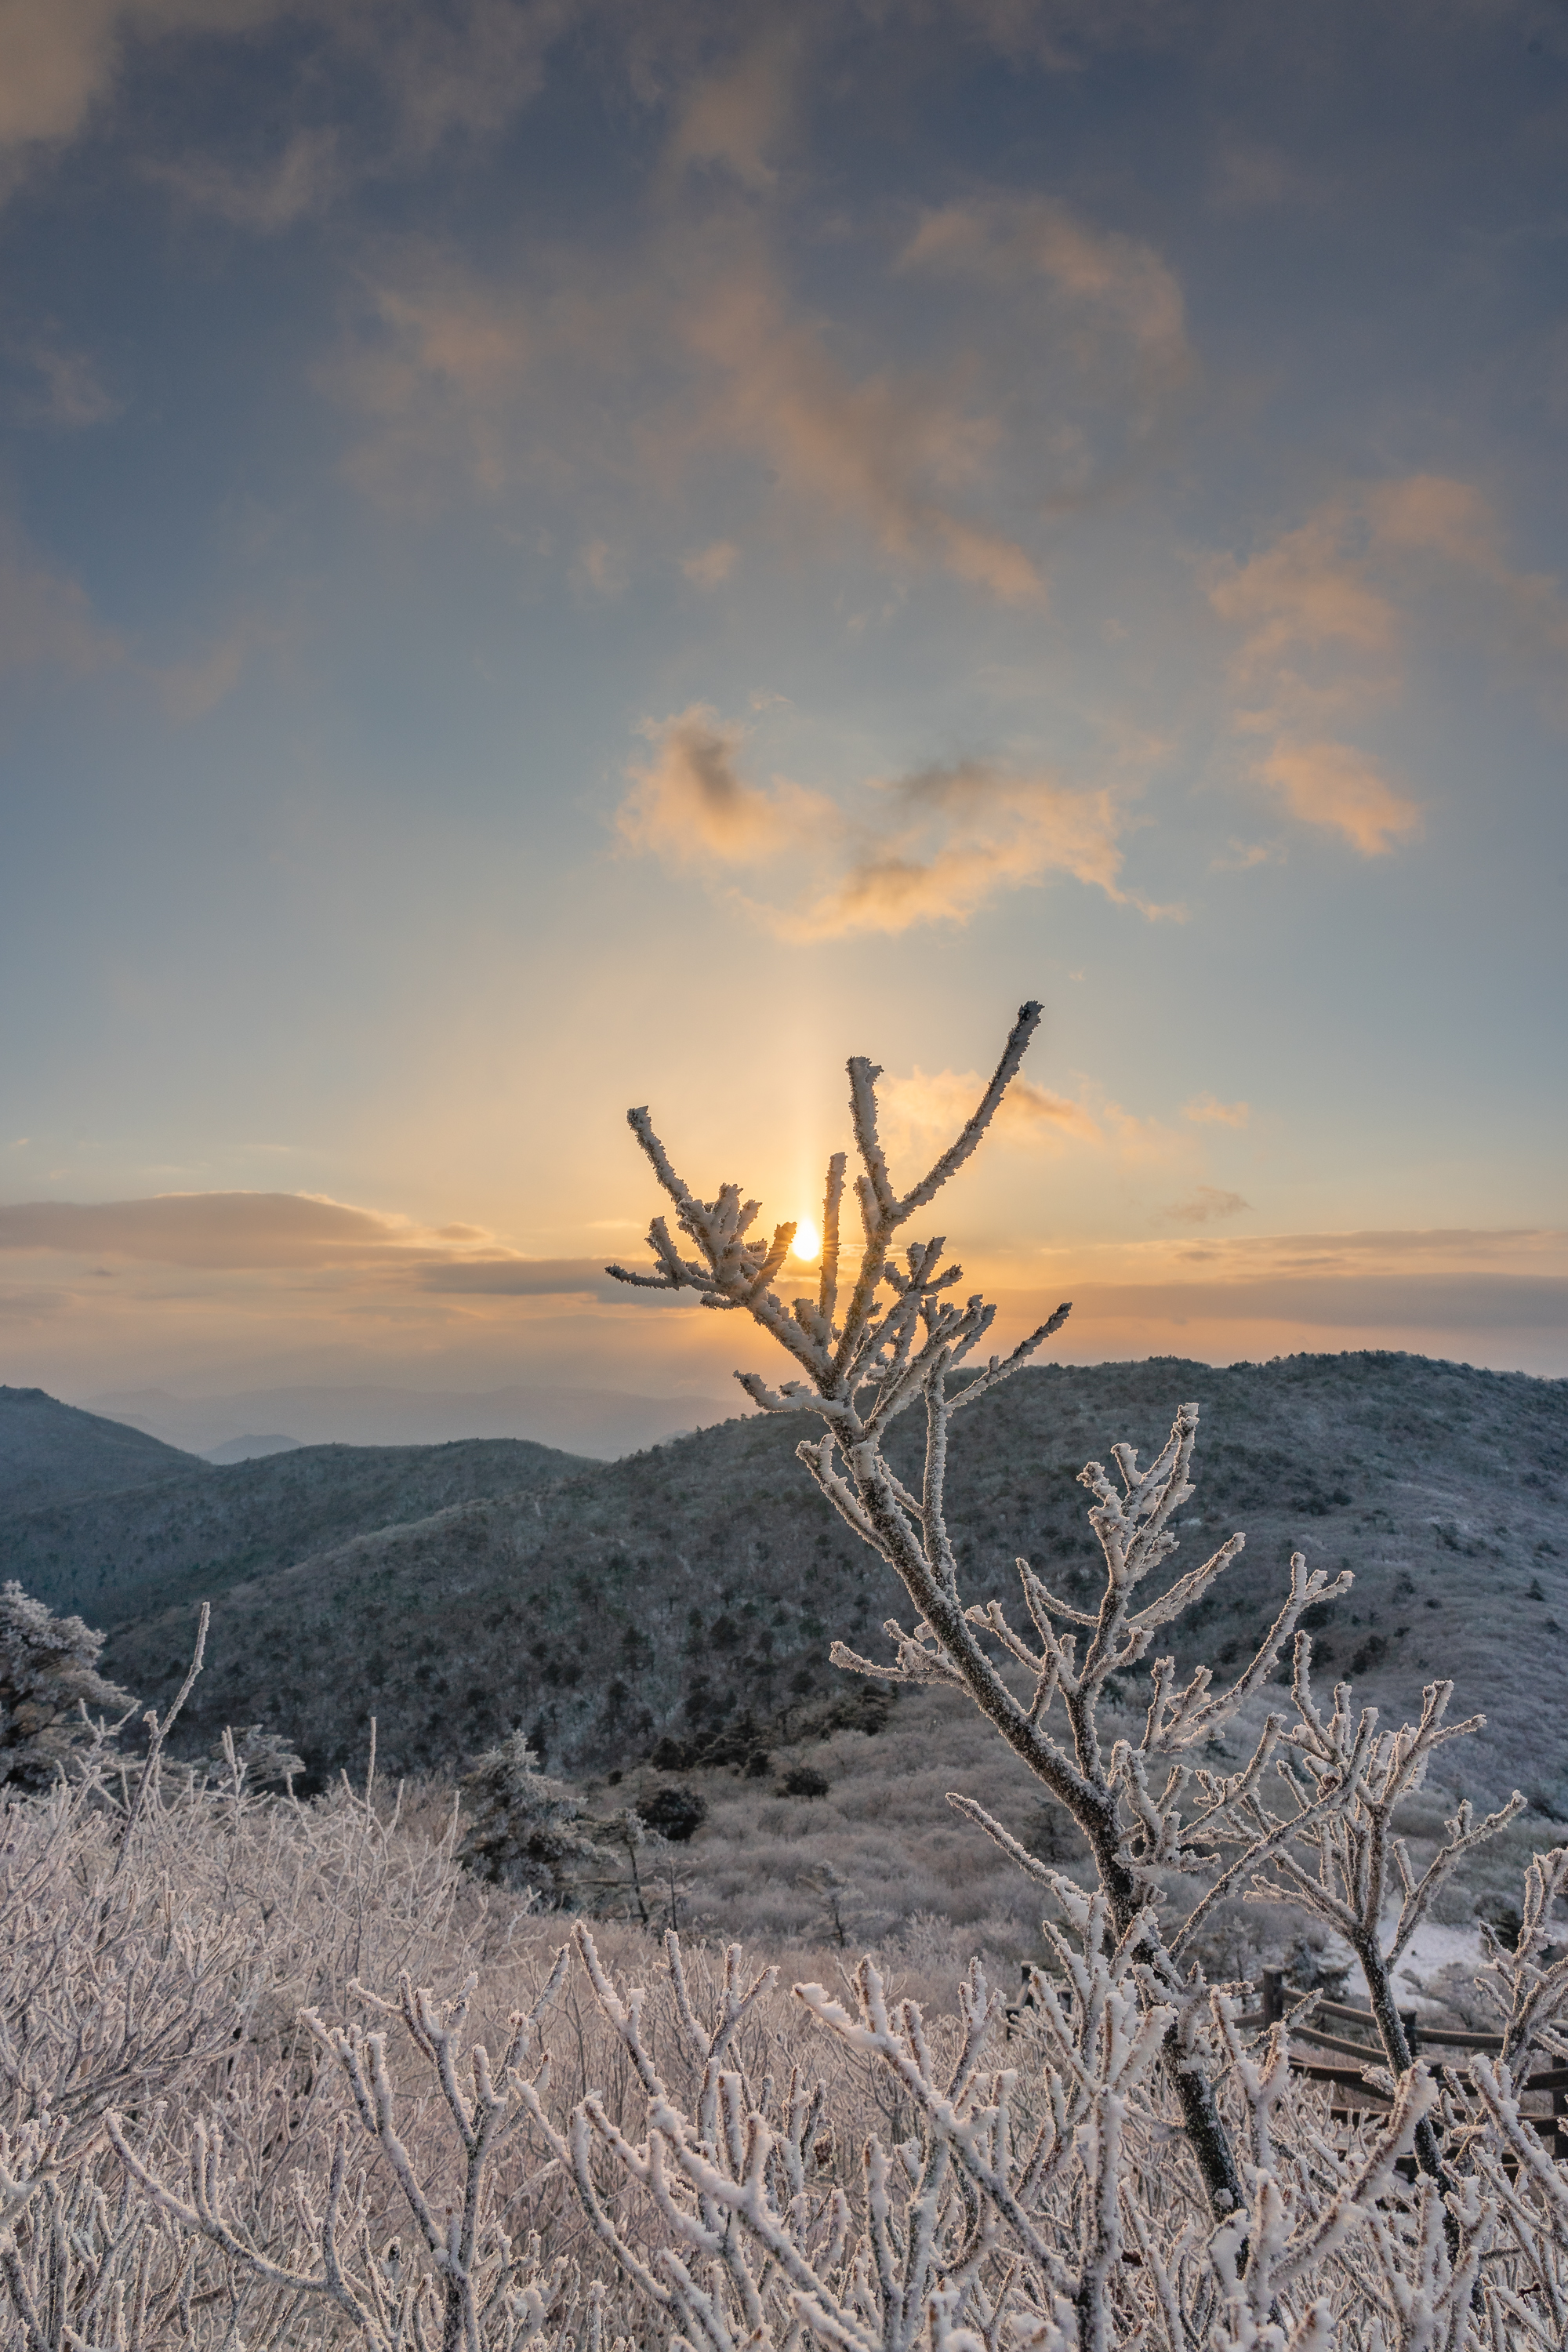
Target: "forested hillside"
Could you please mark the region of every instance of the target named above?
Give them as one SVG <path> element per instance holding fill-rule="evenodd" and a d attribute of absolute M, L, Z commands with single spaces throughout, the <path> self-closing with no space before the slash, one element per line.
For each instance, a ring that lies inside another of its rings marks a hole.
<path fill-rule="evenodd" d="M 644 1757 L 662 1736 L 690 1744 L 751 1719 L 759 1738 L 787 1733 L 793 1711 L 845 1683 L 826 1659 L 835 1635 L 876 1654 L 882 1617 L 908 1611 L 873 1556 L 840 1526 L 792 1455 L 809 1422 L 795 1416 L 735 1422 L 503 1499 L 473 1499 L 226 1586 L 216 1609 L 207 1668 L 186 1713 L 189 1736 L 205 1745 L 224 1723 L 262 1719 L 294 1739 L 318 1773 L 359 1759 L 374 1713 L 384 1762 L 395 1772 L 447 1769 L 521 1722 L 556 1769 L 578 1773 Z M 1362 1697 L 1408 1709 L 1435 1674 L 1458 1678 L 1458 1706 L 1492 1717 L 1473 1773 L 1480 1787 L 1512 1784 L 1568 1817 L 1568 1776 L 1555 1727 L 1568 1651 L 1568 1384 L 1371 1353 L 1214 1369 L 1177 1360 L 1026 1371 L 964 1419 L 949 1476 L 951 1514 L 972 1599 L 1012 1593 L 1020 1552 L 1072 1599 L 1091 1593 L 1097 1557 L 1076 1472 L 1123 1437 L 1152 1452 L 1184 1399 L 1202 1405 L 1196 1488 L 1173 1573 L 1193 1566 L 1235 1528 L 1247 1531 L 1246 1554 L 1187 1623 L 1223 1669 L 1272 1615 L 1292 1548 L 1358 1579 L 1317 1635 L 1324 1675 L 1352 1675 Z M 184 1570 L 179 1602 L 115 1625 L 104 1666 L 138 1693 L 161 1697 L 184 1664 L 202 1578 Z M 280 1477 L 306 1456 L 244 1466 Z M 910 1468 L 920 1434 L 912 1414 L 902 1436 Z"/>
<path fill-rule="evenodd" d="M 105 1626 L 182 1602 L 192 1591 L 216 1601 L 237 1580 L 296 1563 L 363 1531 L 385 1528 L 482 1496 L 506 1495 L 548 1482 L 584 1466 L 584 1458 L 521 1440 L 474 1440 L 440 1445 L 395 1447 L 330 1445 L 300 1448 L 221 1466 L 203 1465 L 128 1430 L 124 1434 L 169 1460 L 175 1469 L 132 1490 L 87 1495 L 11 1513 L 0 1520 L 0 1578 L 13 1578 L 58 1612 L 74 1612 Z"/>
<path fill-rule="evenodd" d="M 65 1404 L 37 1388 L 0 1387 L 0 1512 L 8 1515 L 65 1497 L 128 1488 L 179 1474 L 204 1475 L 207 1466 L 196 1457 L 137 1429 Z"/>

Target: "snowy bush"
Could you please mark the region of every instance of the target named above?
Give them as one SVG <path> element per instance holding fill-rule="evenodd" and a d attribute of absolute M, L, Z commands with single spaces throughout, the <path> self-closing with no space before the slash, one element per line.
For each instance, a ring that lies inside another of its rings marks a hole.
<path fill-rule="evenodd" d="M 1011 2015 L 976 1965 L 948 2000 L 916 2002 L 868 1959 L 846 1973 L 831 1946 L 789 1994 L 771 1969 L 632 1929 L 579 1925 L 558 1950 L 544 1921 L 458 1867 L 458 1816 L 338 1788 L 309 1806 L 207 1789 L 189 1776 L 127 1817 L 91 1775 L 0 1815 L 0 1928 L 10 1963 L 0 1990 L 0 2280 L 26 2352 L 274 2352 L 368 2346 L 372 2352 L 1017 2352 L 1019 2347 L 1295 2352 L 1548 2352 L 1568 2315 L 1568 2181 L 1521 2116 L 1507 2062 L 1480 2060 L 1439 2087 L 1418 2064 L 1391 2087 L 1391 2113 L 1347 2127 L 1288 2069 L 1289 2025 L 1255 2038 L 1217 1990 L 1192 2042 L 1241 2155 L 1246 2199 L 1216 2227 L 1160 2055 L 1176 2017 L 1132 1939 L 1113 1935 L 1106 1900 L 1057 1876 L 1032 2005 Z M 1531 1865 L 1521 1953 L 1498 1956 L 1489 1990 L 1516 2049 L 1550 2028 L 1559 1990 L 1543 1941 L 1568 1876 L 1568 1851 Z M 1456 2178 L 1448 2189 L 1398 2169 L 1419 2120 L 1440 2116 Z"/>

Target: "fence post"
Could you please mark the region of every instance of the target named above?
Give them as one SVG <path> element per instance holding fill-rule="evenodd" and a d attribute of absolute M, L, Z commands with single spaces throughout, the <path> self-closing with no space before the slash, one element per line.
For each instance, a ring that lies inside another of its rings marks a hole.
<path fill-rule="evenodd" d="M 1284 1970 L 1278 1968 L 1265 1968 L 1261 1973 L 1261 2021 L 1265 2028 L 1281 2021 L 1284 2014 Z"/>

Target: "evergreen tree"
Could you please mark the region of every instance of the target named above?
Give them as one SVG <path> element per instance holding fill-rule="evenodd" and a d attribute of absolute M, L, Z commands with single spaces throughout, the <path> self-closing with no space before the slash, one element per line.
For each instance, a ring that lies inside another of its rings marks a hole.
<path fill-rule="evenodd" d="M 478 1757 L 459 1785 L 471 1819 L 458 1854 L 477 1874 L 512 1886 L 530 1886 L 548 1903 L 570 1908 L 576 1874 L 607 1859 L 600 1847 L 575 1823 L 582 1808 L 569 1788 L 542 1772 L 539 1759 L 521 1729 L 515 1729 L 501 1744 Z"/>
<path fill-rule="evenodd" d="M 93 1737 L 83 1709 L 123 1719 L 135 1705 L 133 1697 L 97 1672 L 105 1636 L 87 1626 L 79 1616 L 58 1617 L 11 1580 L 0 1587 L 0 1783 L 15 1783 L 26 1791 L 45 1790 L 58 1780 L 72 1754 Z"/>

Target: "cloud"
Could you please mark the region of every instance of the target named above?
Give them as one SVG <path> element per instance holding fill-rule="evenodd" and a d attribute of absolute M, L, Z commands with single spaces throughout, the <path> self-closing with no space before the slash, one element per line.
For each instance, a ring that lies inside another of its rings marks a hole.
<path fill-rule="evenodd" d="M 241 34 L 296 12 L 288 0 L 6 0 L 4 13 L 5 73 L 0 78 L 0 150 L 22 151 L 78 137 L 113 87 L 128 42 L 177 33 Z"/>
<path fill-rule="evenodd" d="M 698 587 L 710 591 L 724 583 L 731 574 L 739 557 L 739 551 L 731 541 L 720 541 L 684 558 L 680 567 L 685 577 Z"/>
<path fill-rule="evenodd" d="M 163 1194 L 98 1204 L 47 1201 L 0 1206 L 0 1252 L 52 1253 L 208 1269 L 285 1268 L 392 1265 L 428 1258 L 462 1258 L 479 1246 L 492 1258 L 498 1251 L 494 1237 L 474 1227 L 437 1234 L 405 1219 L 308 1194 L 213 1192 Z"/>
<path fill-rule="evenodd" d="M 996 1115 L 992 1130 L 999 1141 L 1057 1151 L 1068 1147 L 1094 1150 L 1120 1167 L 1167 1171 L 1191 1157 L 1191 1143 L 1158 1121 L 1131 1113 L 1091 1081 L 1081 1082 L 1078 1097 L 1063 1097 L 1019 1077 L 1014 1081 Z M 976 1071 L 925 1073 L 917 1066 L 908 1076 L 884 1076 L 878 1087 L 883 1140 L 896 1157 L 927 1158 L 951 1141 L 971 1115 L 984 1091 L 986 1078 Z"/>
<path fill-rule="evenodd" d="M 881 1134 L 889 1143 L 925 1140 L 940 1136 L 949 1139 L 963 1128 L 984 1093 L 986 1079 L 976 1071 L 925 1073 L 917 1065 L 908 1076 L 885 1077 L 878 1084 Z M 1081 1103 L 1049 1092 L 1019 1076 L 1013 1081 L 992 1124 L 994 1134 L 1034 1142 L 1053 1143 L 1069 1139 L 1095 1144 L 1102 1140 L 1102 1128 Z"/>
<path fill-rule="evenodd" d="M 1078 310 L 1090 337 L 1121 341 L 1131 347 L 1152 385 L 1167 390 L 1185 383 L 1193 368 L 1180 282 L 1154 248 L 1139 239 L 1085 223 L 1058 203 L 1046 197 L 1006 195 L 946 206 L 928 213 L 900 257 L 900 268 L 952 273 L 984 280 L 1009 293 L 1031 280 L 1041 281 Z M 1089 357 L 1091 346 L 1080 343 L 1079 359 Z"/>
<path fill-rule="evenodd" d="M 1223 562 L 1210 572 L 1209 597 L 1215 612 L 1245 632 L 1237 667 L 1239 679 L 1260 693 L 1278 689 L 1284 665 L 1291 691 L 1306 692 L 1310 682 L 1298 666 L 1328 648 L 1339 660 L 1353 655 L 1368 665 L 1361 678 L 1341 684 L 1336 671 L 1321 692 L 1360 694 L 1369 687 L 1392 693 L 1397 681 L 1389 673 L 1403 636 L 1400 611 L 1386 593 L 1372 583 L 1364 556 L 1348 543 L 1353 511 L 1346 501 L 1333 501 L 1303 525 L 1283 533 L 1245 564 Z"/>
<path fill-rule="evenodd" d="M 1186 1223 L 1203 1223 L 1233 1216 L 1247 1210 L 1250 1204 L 1238 1193 L 1205 1184 L 1199 1186 L 1185 1201 L 1166 1206 L 1160 1213 L 1167 1219 Z"/>
<path fill-rule="evenodd" d="M 14 181 L 31 152 L 79 138 L 111 99 L 124 63 L 135 45 L 185 37 L 240 38 L 274 26 L 294 26 L 318 79 L 344 63 L 378 87 L 390 102 L 391 131 L 384 142 L 400 159 L 418 161 L 455 132 L 483 136 L 500 131 L 540 89 L 549 48 L 585 12 L 572 0 L 455 0 L 450 7 L 433 8 L 426 0 L 337 0 L 326 10 L 301 0 L 4 0 L 5 74 L 0 79 L 0 155 L 8 155 Z M 330 194 L 329 132 L 303 130 L 289 142 L 281 165 L 250 179 L 215 164 L 176 165 L 163 173 L 183 194 L 242 226 L 266 231 L 285 226 Z"/>
<path fill-rule="evenodd" d="M 1001 606 L 1043 609 L 1048 590 L 1030 539 L 1047 511 L 1125 468 L 1191 373 L 1179 284 L 1152 247 L 1047 205 L 994 198 L 931 214 L 884 266 L 889 304 L 879 309 L 875 278 L 847 316 L 805 308 L 780 269 L 768 213 L 723 194 L 700 205 L 677 188 L 634 249 L 611 254 L 536 240 L 515 264 L 488 277 L 426 241 L 386 245 L 364 275 L 360 306 L 319 378 L 361 425 L 348 469 L 362 490 L 390 509 L 418 513 L 440 499 L 476 495 L 489 502 L 528 488 L 567 511 L 593 482 L 605 541 L 627 538 L 651 514 L 664 530 L 688 507 L 711 530 L 714 492 L 774 537 L 876 564 L 900 577 L 938 574 Z M 676 152 L 755 175 L 770 169 L 709 91 L 709 111 L 680 115 Z M 734 526 L 684 560 L 696 585 L 715 583 Z M 721 79 L 727 107 L 740 87 Z"/>
<path fill-rule="evenodd" d="M 742 729 L 725 724 L 709 705 L 694 704 L 668 719 L 644 728 L 655 750 L 647 763 L 632 765 L 633 788 L 618 811 L 617 828 L 629 847 L 655 854 L 673 867 L 731 867 L 761 865 L 786 853 L 806 850 L 821 833 L 839 830 L 838 814 L 827 799 L 782 781 L 764 790 L 743 781 L 737 761 L 745 735 Z"/>
<path fill-rule="evenodd" d="M 1397 843 L 1418 835 L 1424 820 L 1420 804 L 1394 789 L 1376 760 L 1338 741 L 1299 742 L 1282 736 L 1255 768 L 1256 776 L 1281 794 L 1290 814 L 1301 822 L 1333 830 L 1367 858 L 1389 852 Z"/>
<path fill-rule="evenodd" d="M 396 110 L 401 150 L 417 161 L 457 134 L 480 138 L 500 132 L 542 88 L 550 48 L 593 12 L 578 0 L 458 0 L 451 6 L 433 7 L 426 0 L 371 1 L 336 0 L 323 18 L 336 39 L 374 70 L 385 86 Z"/>
<path fill-rule="evenodd" d="M 342 183 L 338 131 L 328 125 L 299 129 L 273 162 L 245 173 L 212 158 L 195 158 L 181 163 L 151 165 L 150 175 L 170 188 L 195 209 L 212 214 L 234 226 L 262 235 L 278 234 L 326 205 Z"/>
<path fill-rule="evenodd" d="M 1285 851 L 1280 844 L 1248 843 L 1232 835 L 1224 850 L 1210 860 L 1211 871 L 1246 873 L 1262 865 L 1283 863 Z"/>
<path fill-rule="evenodd" d="M 1424 475 L 1346 488 L 1244 562 L 1224 558 L 1210 566 L 1206 586 L 1213 609 L 1241 634 L 1230 670 L 1236 727 L 1244 734 L 1271 739 L 1249 766 L 1254 780 L 1278 793 L 1298 821 L 1336 833 L 1364 856 L 1381 856 L 1421 833 L 1424 811 L 1373 753 L 1345 740 L 1342 731 L 1398 703 L 1405 691 L 1414 615 L 1450 635 L 1457 623 L 1467 640 L 1539 680 L 1548 703 L 1568 717 L 1561 682 L 1568 657 L 1568 603 L 1556 579 L 1511 566 L 1500 518 L 1479 489 L 1448 478 Z"/>
<path fill-rule="evenodd" d="M 779 936 L 799 943 L 868 933 L 897 934 L 922 922 L 965 922 L 1004 891 L 1042 884 L 1052 873 L 1065 874 L 1150 917 L 1181 910 L 1154 907 L 1121 885 L 1121 839 L 1131 822 L 1114 789 L 1070 787 L 1048 773 L 1019 772 L 977 758 L 869 784 L 847 804 L 779 778 L 764 789 L 747 781 L 741 769 L 745 730 L 725 723 L 709 705 L 695 705 L 668 719 L 644 727 L 656 754 L 628 770 L 634 782 L 616 817 L 622 840 L 677 868 L 721 870 L 762 866 L 795 886 L 787 899 L 743 902 Z"/>
<path fill-rule="evenodd" d="M 52 330 L 35 338 L 12 343 L 7 355 L 33 379 L 36 390 L 16 399 L 12 413 L 19 422 L 68 430 L 82 429 L 110 421 L 121 414 L 122 404 L 105 388 L 89 354 L 65 347 Z"/>
<path fill-rule="evenodd" d="M 77 581 L 56 570 L 30 547 L 15 524 L 0 516 L 0 670 L 53 667 L 80 677 L 122 662 L 126 650 L 119 635 L 99 625 L 86 593 Z"/>
<path fill-rule="evenodd" d="M 1533 678 L 1558 719 L 1568 719 L 1568 703 L 1562 688 L 1568 660 L 1568 598 L 1554 575 L 1520 571 L 1508 561 L 1506 532 L 1493 507 L 1476 487 L 1447 478 L 1424 475 L 1369 488 L 1363 498 L 1375 553 L 1428 589 L 1441 583 L 1463 606 L 1457 615 L 1466 632 L 1483 645 L 1494 659 Z"/>
<path fill-rule="evenodd" d="M 1194 1097 L 1184 1106 L 1183 1116 L 1195 1124 L 1218 1124 L 1236 1129 L 1246 1128 L 1250 1115 L 1249 1106 L 1246 1101 L 1226 1104 L 1216 1099 L 1211 1092 Z"/>
<path fill-rule="evenodd" d="M 421 513 L 458 483 L 492 499 L 511 487 L 528 469 L 528 447 L 519 428 L 521 397 L 539 357 L 541 339 L 532 304 L 519 289 L 497 290 L 475 281 L 450 256 L 415 241 L 400 249 L 395 265 L 365 283 L 366 309 L 337 354 L 317 371 L 324 388 L 363 419 L 368 428 L 347 456 L 346 471 L 360 491 L 392 512 Z"/>
<path fill-rule="evenodd" d="M 1026 1295 L 1015 1291 L 1005 1304 L 1027 1316 L 1036 1299 L 1056 1301 L 1070 1280 L 1079 1344 L 1089 1361 L 1176 1348 L 1213 1361 L 1233 1355 L 1265 1356 L 1300 1348 L 1402 1348 L 1447 1350 L 1508 1367 L 1531 1360 L 1542 1370 L 1561 1371 L 1563 1335 L 1568 1334 L 1568 1233 L 1549 1231 L 1438 1229 L 1211 1236 L 1052 1249 Z"/>
<path fill-rule="evenodd" d="M 1343 498 L 1329 502 L 1305 523 L 1284 532 L 1244 564 L 1224 560 L 1210 568 L 1207 589 L 1213 610 L 1242 633 L 1230 669 L 1235 724 L 1242 733 L 1272 739 L 1248 763 L 1250 778 L 1276 793 L 1297 821 L 1333 831 L 1366 857 L 1383 854 L 1420 829 L 1420 805 L 1393 783 L 1375 758 L 1327 732 L 1396 700 L 1404 679 L 1404 619 L 1400 608 L 1373 574 L 1355 526 L 1354 502 Z"/>
<path fill-rule="evenodd" d="M 1277 150 L 1253 144 L 1237 143 L 1225 147 L 1215 159 L 1207 197 L 1214 210 L 1225 215 L 1237 215 L 1274 209 L 1288 203 L 1298 208 L 1321 202 L 1326 192 L 1323 183 Z"/>
<path fill-rule="evenodd" d="M 971 759 L 950 768 L 931 768 L 884 787 L 875 838 L 837 879 L 797 909 L 775 919 L 783 935 L 805 940 L 867 932 L 897 933 L 922 921 L 965 921 L 1004 890 L 1039 885 L 1053 871 L 1101 889 L 1115 903 L 1139 905 L 1146 914 L 1159 912 L 1120 887 L 1121 839 L 1129 821 L 1112 791 L 1071 788 L 1049 774 L 1014 772 L 994 762 Z"/>
<path fill-rule="evenodd" d="M 179 725 L 204 716 L 225 699 L 238 684 L 248 660 L 261 648 L 278 646 L 282 634 L 276 626 L 248 616 L 241 618 L 203 654 L 189 660 L 167 665 L 153 673 L 169 716 Z"/>
<path fill-rule="evenodd" d="M 758 192 L 771 189 L 777 176 L 772 159 L 790 128 L 802 46 L 800 25 L 784 22 L 770 26 L 742 56 L 696 83 L 684 99 L 666 152 L 668 168 L 677 173 L 697 166 L 721 165 L 746 187 Z"/>
<path fill-rule="evenodd" d="M 388 508 L 416 512 L 461 489 L 491 499 L 531 481 L 545 497 L 572 493 L 588 478 L 637 509 L 655 500 L 662 521 L 687 482 L 725 478 L 739 451 L 766 486 L 760 520 L 781 534 L 872 551 L 880 565 L 900 574 L 938 572 L 1002 605 L 1041 606 L 1047 588 L 1033 554 L 990 510 L 1038 511 L 1047 485 L 1019 493 L 1054 442 L 1034 412 L 1009 415 L 1029 362 L 991 352 L 991 339 L 923 328 L 934 365 L 882 355 L 853 367 L 842 354 L 869 341 L 863 320 L 851 336 L 794 304 L 756 225 L 727 217 L 659 231 L 634 257 L 614 264 L 565 253 L 534 256 L 526 282 L 485 283 L 448 255 L 412 242 L 386 257 L 365 283 L 363 307 L 320 380 L 363 425 L 348 470 L 363 491 Z M 709 585 L 723 558 L 703 549 L 688 575 Z M 1117 401 L 1097 382 L 1096 413 L 1113 414 Z M 991 308 L 1006 313 L 1010 299 L 996 288 Z"/>
<path fill-rule="evenodd" d="M 820 322 L 795 314 L 755 237 L 745 232 L 730 257 L 710 252 L 676 290 L 671 324 L 687 360 L 697 368 L 697 406 L 670 412 L 655 434 L 668 463 L 728 445 L 748 450 L 770 467 L 779 504 L 797 527 L 806 514 L 835 533 L 852 524 L 867 531 L 883 560 L 900 569 L 939 568 L 1005 605 L 1039 604 L 1046 589 L 1034 562 L 1016 538 L 966 513 L 963 503 L 985 490 L 1003 429 L 997 418 L 960 390 L 960 370 L 939 375 L 887 367 L 855 376 L 836 357 Z"/>
<path fill-rule="evenodd" d="M 574 582 L 578 588 L 602 599 L 611 599 L 624 593 L 630 577 L 629 560 L 626 551 L 601 539 L 594 539 L 580 548 L 573 568 Z"/>
<path fill-rule="evenodd" d="M 414 1280 L 422 1291 L 449 1295 L 510 1297 L 592 1297 L 602 1303 L 619 1304 L 643 1301 L 648 1295 L 617 1281 L 607 1274 L 603 1259 L 542 1260 L 494 1259 L 430 1265 L 418 1269 Z M 633 1253 L 631 1262 L 636 1271 L 644 1271 L 641 1253 Z M 689 1298 L 677 1303 L 690 1305 Z"/>

